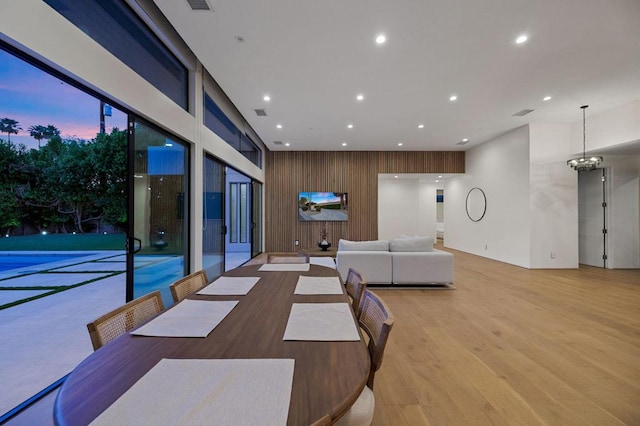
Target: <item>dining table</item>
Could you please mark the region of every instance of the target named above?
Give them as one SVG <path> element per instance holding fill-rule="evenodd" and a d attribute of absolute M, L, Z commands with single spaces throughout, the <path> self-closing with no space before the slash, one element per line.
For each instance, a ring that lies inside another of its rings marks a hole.
<path fill-rule="evenodd" d="M 296 325 L 291 323 L 296 308 L 342 306 L 351 303 L 336 269 L 307 263 L 306 271 L 294 266 L 289 270 L 280 266 L 268 271 L 261 265 L 244 266 L 225 272 L 222 277 L 254 277 L 257 281 L 246 294 L 193 294 L 160 314 L 157 319 L 167 314 L 184 302 L 201 301 L 238 302 L 205 337 L 177 337 L 136 335 L 136 329 L 122 335 L 91 354 L 71 372 L 61 387 L 54 405 L 54 420 L 57 425 L 89 425 L 117 402 L 153 369 L 166 360 L 291 360 L 293 375 L 284 425 L 305 425 L 333 423 L 349 410 L 366 384 L 370 369 L 370 356 L 353 311 L 349 309 L 351 321 L 357 331 L 356 339 L 301 339 L 285 336 Z M 296 294 L 300 280 L 313 277 L 337 277 L 341 284 L 340 290 L 331 294 Z M 174 381 L 167 376 L 166 381 L 145 390 L 148 394 L 173 392 Z M 251 398 L 252 377 L 261 375 L 253 373 L 243 385 L 247 391 L 246 398 Z M 204 400 L 195 403 L 206 404 L 215 402 L 216 394 L 203 392 Z M 170 404 L 181 404 L 181 397 L 163 404 L 165 410 L 174 411 Z M 254 401 L 242 401 L 242 394 L 237 404 L 244 404 L 249 411 Z M 266 417 L 263 424 L 272 424 Z M 208 424 L 219 424 L 214 419 Z M 145 402 L 140 401 L 141 410 Z"/>

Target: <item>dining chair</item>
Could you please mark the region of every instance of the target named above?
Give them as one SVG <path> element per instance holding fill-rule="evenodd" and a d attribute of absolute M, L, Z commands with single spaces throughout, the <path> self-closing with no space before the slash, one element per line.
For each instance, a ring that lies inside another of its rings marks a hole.
<path fill-rule="evenodd" d="M 309 255 L 306 253 L 299 253 L 295 254 L 267 254 L 267 263 L 293 264 L 309 263 Z"/>
<path fill-rule="evenodd" d="M 394 323 L 394 317 L 381 298 L 368 290 L 365 290 L 362 299 L 359 321 L 360 326 L 366 333 L 369 337 L 369 341 L 368 348 L 371 360 L 371 366 L 367 384 L 354 404 L 344 416 L 339 419 L 336 425 L 370 425 L 373 418 L 375 403 L 373 388 L 375 372 L 380 368 L 382 361 L 384 352 L 390 331 Z"/>
<path fill-rule="evenodd" d="M 176 281 L 170 285 L 170 289 L 174 302 L 177 303 L 184 299 L 188 295 L 201 289 L 208 284 L 208 278 L 204 269 L 188 275 Z"/>
<path fill-rule="evenodd" d="M 160 291 L 158 290 L 133 300 L 118 308 L 108 313 L 103 315 L 87 325 L 87 326 L 94 350 L 97 350 L 106 344 L 135 327 L 145 322 L 163 311 L 164 307 Z"/>
<path fill-rule="evenodd" d="M 353 269 L 349 268 L 347 276 L 345 283 L 347 293 L 350 297 L 352 301 L 352 307 L 356 317 L 359 317 L 360 312 L 360 308 L 362 297 L 367 285 L 366 281 L 360 273 Z"/>

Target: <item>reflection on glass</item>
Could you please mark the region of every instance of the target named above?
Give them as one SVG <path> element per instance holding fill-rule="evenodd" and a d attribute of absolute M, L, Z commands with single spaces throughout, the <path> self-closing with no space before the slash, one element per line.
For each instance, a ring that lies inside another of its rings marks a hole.
<path fill-rule="evenodd" d="M 134 255 L 133 294 L 134 299 L 155 290 L 161 290 L 165 305 L 169 307 L 173 302 L 168 286 L 186 273 L 185 264 L 185 256 L 187 232 L 187 199 L 188 189 L 185 175 L 187 160 L 187 151 L 185 146 L 162 133 L 144 124 L 136 123 L 134 133 L 135 140 L 134 175 L 134 237 L 141 241 L 141 250 Z"/>
<path fill-rule="evenodd" d="M 213 280 L 221 275 L 224 271 L 224 236 L 223 232 L 224 220 L 224 198 L 225 176 L 224 174 L 225 166 L 209 157 L 205 157 L 204 162 L 204 172 L 203 185 L 204 189 L 203 206 L 203 268 L 206 272 L 209 280 Z"/>

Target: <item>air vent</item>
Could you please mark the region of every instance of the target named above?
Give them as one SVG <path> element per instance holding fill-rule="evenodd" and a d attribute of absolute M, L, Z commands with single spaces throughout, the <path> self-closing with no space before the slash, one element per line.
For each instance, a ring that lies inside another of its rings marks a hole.
<path fill-rule="evenodd" d="M 512 115 L 515 116 L 521 117 L 526 115 L 534 111 L 533 109 L 524 109 L 522 110 L 517 112 Z"/>
<path fill-rule="evenodd" d="M 283 142 L 281 141 L 274 141 L 273 143 L 276 145 L 283 145 Z"/>
<path fill-rule="evenodd" d="M 254 110 L 258 117 L 259 116 L 267 116 L 266 110 L 263 108 L 259 108 Z"/>
<path fill-rule="evenodd" d="M 461 146 L 464 145 L 465 145 L 469 142 L 467 141 L 461 141 L 455 144 Z"/>
<path fill-rule="evenodd" d="M 211 10 L 210 6 L 209 5 L 206 0 L 187 0 L 188 3 L 192 9 L 193 10 Z"/>

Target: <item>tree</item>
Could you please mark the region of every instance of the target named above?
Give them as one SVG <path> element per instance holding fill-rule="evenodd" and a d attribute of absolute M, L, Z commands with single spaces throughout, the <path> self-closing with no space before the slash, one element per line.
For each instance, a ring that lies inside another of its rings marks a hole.
<path fill-rule="evenodd" d="M 10 119 L 5 117 L 5 118 L 0 119 L 0 133 L 7 133 L 8 138 L 8 142 L 10 142 L 10 134 L 16 134 L 23 129 L 17 125 L 19 124 L 16 120 Z"/>
<path fill-rule="evenodd" d="M 48 140 L 56 136 L 60 136 L 60 131 L 54 126 L 50 124 L 49 123 L 44 130 L 44 137 Z"/>
<path fill-rule="evenodd" d="M 33 125 L 28 128 L 31 137 L 33 137 L 38 143 L 38 147 L 40 150 L 40 146 L 41 140 L 45 138 L 45 133 L 47 130 L 45 126 L 39 125 Z"/>
<path fill-rule="evenodd" d="M 6 142 L 0 139 L 0 170 L 4 171 L 0 175 L 0 230 L 4 235 L 10 233 L 11 228 L 19 226 L 23 215 L 19 194 L 21 177 L 19 164 L 22 160 L 23 152 L 17 149 L 11 142 Z"/>

